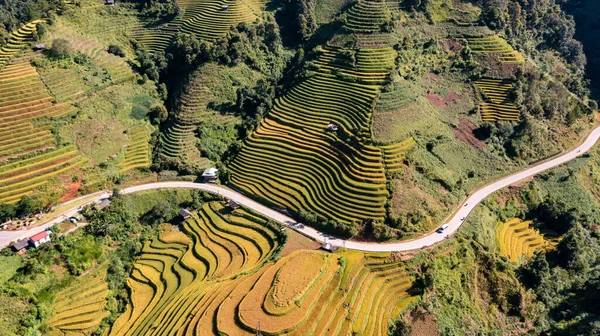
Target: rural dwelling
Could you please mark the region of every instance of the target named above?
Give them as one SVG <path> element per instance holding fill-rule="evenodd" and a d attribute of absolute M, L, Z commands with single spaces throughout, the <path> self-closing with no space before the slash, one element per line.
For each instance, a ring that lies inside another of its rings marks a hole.
<path fill-rule="evenodd" d="M 115 0 L 105 0 L 105 5 L 108 5 L 113 6 L 115 4 Z"/>
<path fill-rule="evenodd" d="M 217 179 L 218 169 L 214 168 L 207 168 L 202 174 L 203 181 L 206 182 L 216 182 Z"/>
<path fill-rule="evenodd" d="M 45 50 L 46 48 L 45 44 L 37 44 L 33 46 L 33 49 L 34 51 Z"/>
<path fill-rule="evenodd" d="M 228 206 L 233 210 L 235 210 L 239 208 L 240 206 L 237 202 L 231 199 L 230 199 L 228 203 Z"/>
<path fill-rule="evenodd" d="M 335 125 L 337 124 L 331 123 L 328 126 L 328 130 L 333 131 L 337 131 L 339 128 L 339 126 Z"/>
<path fill-rule="evenodd" d="M 179 214 L 184 220 L 190 218 L 192 215 L 192 213 L 186 209 L 181 209 L 183 210 L 180 210 Z"/>
<path fill-rule="evenodd" d="M 36 248 L 43 244 L 51 241 L 50 236 L 48 231 L 43 231 L 34 235 L 29 238 L 29 244 Z"/>
<path fill-rule="evenodd" d="M 111 201 L 108 199 L 104 199 L 97 203 L 96 207 L 100 210 L 104 209 L 106 207 L 111 204 Z"/>
<path fill-rule="evenodd" d="M 20 254 L 24 253 L 26 251 L 29 244 L 28 240 L 26 239 L 20 239 L 22 240 L 18 240 L 12 245 L 12 249 L 16 252 Z"/>
<path fill-rule="evenodd" d="M 337 251 L 338 247 L 339 246 L 335 246 L 329 243 L 323 243 L 321 247 L 322 249 L 330 252 L 334 252 Z"/>

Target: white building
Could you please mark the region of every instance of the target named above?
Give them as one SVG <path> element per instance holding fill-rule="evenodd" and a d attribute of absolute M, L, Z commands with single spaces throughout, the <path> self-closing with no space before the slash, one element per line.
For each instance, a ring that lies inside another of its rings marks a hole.
<path fill-rule="evenodd" d="M 214 168 L 208 168 L 203 172 L 202 177 L 205 183 L 206 182 L 215 182 L 217 179 L 218 169 Z"/>
<path fill-rule="evenodd" d="M 29 244 L 36 248 L 43 244 L 51 241 L 48 231 L 43 231 L 34 235 L 29 238 Z"/>

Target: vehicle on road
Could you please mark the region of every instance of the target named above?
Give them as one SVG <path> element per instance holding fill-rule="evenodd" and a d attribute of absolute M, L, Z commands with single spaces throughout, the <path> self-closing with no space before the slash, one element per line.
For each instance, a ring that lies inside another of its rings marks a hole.
<path fill-rule="evenodd" d="M 444 224 L 435 231 L 438 233 L 442 233 L 448 228 L 448 224 Z"/>

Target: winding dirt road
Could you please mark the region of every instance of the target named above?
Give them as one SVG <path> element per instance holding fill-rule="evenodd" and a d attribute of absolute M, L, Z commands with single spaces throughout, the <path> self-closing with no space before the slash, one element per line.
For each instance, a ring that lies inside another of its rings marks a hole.
<path fill-rule="evenodd" d="M 359 242 L 339 239 L 328 235 L 297 222 L 293 219 L 277 211 L 263 205 L 235 191 L 212 184 L 188 182 L 159 182 L 140 185 L 123 189 L 121 193 L 126 194 L 149 190 L 172 188 L 190 188 L 203 190 L 221 195 L 242 204 L 295 230 L 315 240 L 324 242 L 325 240 L 333 245 L 356 250 L 380 252 L 397 251 L 407 251 L 419 249 L 441 242 L 448 236 L 456 232 L 473 209 L 484 199 L 491 194 L 503 188 L 554 167 L 558 166 L 579 156 L 591 149 L 600 138 L 600 126 L 592 130 L 583 143 L 571 151 L 559 156 L 498 180 L 475 191 L 459 207 L 447 221 L 448 227 L 442 234 L 434 232 L 420 238 L 408 241 L 389 243 Z M 28 237 L 56 224 L 78 212 L 78 206 L 66 212 L 60 217 L 44 225 L 25 231 L 6 231 L 0 232 L 0 248 L 7 246 L 12 241 Z M 107 192 L 97 192 L 95 198 L 91 199 L 89 203 L 97 202 L 111 195 Z"/>

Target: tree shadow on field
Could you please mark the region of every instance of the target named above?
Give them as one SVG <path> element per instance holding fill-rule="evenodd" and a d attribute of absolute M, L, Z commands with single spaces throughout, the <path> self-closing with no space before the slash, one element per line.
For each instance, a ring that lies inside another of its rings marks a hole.
<path fill-rule="evenodd" d="M 340 21 L 333 21 L 326 24 L 321 25 L 313 35 L 309 42 L 308 41 L 306 50 L 310 50 L 320 45 L 324 45 L 336 35 L 344 29 L 344 23 Z"/>

